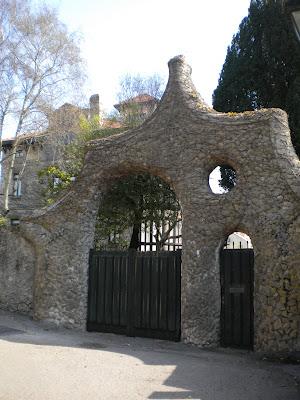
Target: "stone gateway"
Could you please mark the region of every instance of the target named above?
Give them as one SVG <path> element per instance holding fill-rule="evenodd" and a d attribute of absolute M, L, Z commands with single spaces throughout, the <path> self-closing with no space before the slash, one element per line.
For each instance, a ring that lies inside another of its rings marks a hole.
<path fill-rule="evenodd" d="M 176 193 L 182 207 L 183 227 L 181 326 L 183 341 L 210 347 L 220 345 L 220 251 L 228 235 L 236 231 L 242 231 L 250 236 L 254 247 L 254 350 L 267 352 L 300 350 L 300 215 L 300 163 L 292 147 L 286 113 L 278 109 L 268 109 L 238 114 L 217 112 L 206 105 L 196 91 L 191 79 L 191 70 L 181 55 L 169 61 L 170 74 L 167 87 L 158 108 L 142 126 L 118 135 L 90 142 L 81 174 L 68 192 L 54 205 L 22 218 L 19 226 L 10 228 L 24 241 L 23 248 L 30 246 L 29 253 L 34 263 L 27 276 L 33 276 L 32 309 L 34 318 L 52 321 L 60 325 L 85 329 L 87 310 L 87 287 L 89 249 L 93 246 L 95 218 L 103 195 L 113 180 L 132 173 L 147 171 L 167 181 Z M 231 166 L 237 173 L 237 185 L 229 192 L 222 195 L 213 194 L 208 183 L 208 176 L 215 167 L 223 164 Z M 28 304 L 30 296 L 24 288 L 19 301 Z M 11 296 L 7 299 L 17 309 L 16 300 Z M 10 307 L 1 296 L 1 307 Z"/>

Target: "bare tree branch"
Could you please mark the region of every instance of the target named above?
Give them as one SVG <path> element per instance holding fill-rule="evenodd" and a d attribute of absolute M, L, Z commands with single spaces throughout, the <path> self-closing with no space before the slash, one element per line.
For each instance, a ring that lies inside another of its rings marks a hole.
<path fill-rule="evenodd" d="M 0 80 L 0 145 L 2 146 L 1 139 L 10 115 L 14 118 L 16 127 L 14 134 L 15 138 L 30 128 L 30 131 L 39 130 L 45 126 L 44 110 L 57 108 L 59 101 L 63 100 L 68 92 L 72 93 L 75 87 L 79 88 L 85 77 L 82 59 L 80 53 L 78 38 L 74 33 L 69 33 L 64 24 L 59 21 L 56 10 L 44 4 L 36 7 L 33 0 L 0 0 L 0 69 L 1 73 Z M 13 151 L 6 169 L 4 189 L 4 210 L 8 210 L 8 194 L 15 161 L 15 151 Z M 41 120 L 36 116 L 41 115 Z"/>

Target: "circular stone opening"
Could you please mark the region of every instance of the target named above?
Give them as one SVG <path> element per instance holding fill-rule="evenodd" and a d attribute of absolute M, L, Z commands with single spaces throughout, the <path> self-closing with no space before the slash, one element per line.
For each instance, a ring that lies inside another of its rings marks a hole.
<path fill-rule="evenodd" d="M 223 194 L 227 193 L 236 185 L 237 177 L 236 172 L 231 166 L 227 165 L 218 165 L 213 169 L 209 175 L 209 185 L 212 192 L 216 194 Z"/>

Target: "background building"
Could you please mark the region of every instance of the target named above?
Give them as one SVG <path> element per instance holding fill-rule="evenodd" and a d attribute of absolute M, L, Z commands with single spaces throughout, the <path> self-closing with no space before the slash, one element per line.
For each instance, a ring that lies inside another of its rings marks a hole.
<path fill-rule="evenodd" d="M 45 167 L 58 163 L 63 155 L 64 146 L 72 141 L 76 135 L 80 130 L 80 117 L 84 117 L 90 120 L 96 116 L 101 120 L 100 116 L 99 95 L 95 94 L 90 97 L 89 107 L 85 108 L 66 103 L 53 112 L 48 119 L 49 123 L 46 132 L 28 133 L 15 138 L 10 138 L 2 140 L 2 163 L 0 187 L 0 207 L 3 203 L 3 199 L 4 179 L 12 151 L 17 139 L 16 156 L 13 173 L 13 178 L 10 185 L 9 199 L 10 212 L 18 212 L 19 215 L 41 207 L 45 205 L 45 200 L 43 196 L 43 185 L 39 182 L 38 172 Z"/>

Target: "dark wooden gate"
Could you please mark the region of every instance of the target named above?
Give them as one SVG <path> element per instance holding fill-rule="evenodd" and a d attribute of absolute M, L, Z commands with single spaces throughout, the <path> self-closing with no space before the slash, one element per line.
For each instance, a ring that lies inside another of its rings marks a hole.
<path fill-rule="evenodd" d="M 181 251 L 165 252 L 148 252 L 144 253 L 132 251 L 90 251 L 89 283 L 87 331 L 110 332 L 124 334 L 131 336 L 139 336 L 157 338 L 177 341 L 180 340 L 180 313 L 181 281 Z"/>
<path fill-rule="evenodd" d="M 247 348 L 253 348 L 253 294 L 254 254 L 253 249 L 225 249 L 221 251 L 221 258 L 220 262 L 221 270 L 221 344 L 224 346 Z"/>

